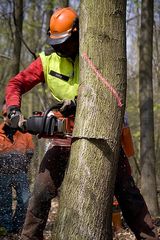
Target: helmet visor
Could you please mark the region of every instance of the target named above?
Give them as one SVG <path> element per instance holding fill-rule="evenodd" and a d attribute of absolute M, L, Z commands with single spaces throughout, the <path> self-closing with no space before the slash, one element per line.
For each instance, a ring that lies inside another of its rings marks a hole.
<path fill-rule="evenodd" d="M 49 44 L 54 46 L 55 45 L 61 44 L 65 42 L 71 35 L 71 33 L 72 29 L 69 29 L 69 30 L 62 33 L 56 33 L 52 34 L 49 30 L 48 34 L 49 36 L 47 41 Z"/>

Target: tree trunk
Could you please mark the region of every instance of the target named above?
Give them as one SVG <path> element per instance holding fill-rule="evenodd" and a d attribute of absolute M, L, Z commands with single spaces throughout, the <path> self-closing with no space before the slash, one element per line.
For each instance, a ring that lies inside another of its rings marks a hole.
<path fill-rule="evenodd" d="M 78 96 L 78 104 L 70 160 L 63 184 L 60 199 L 60 206 L 55 237 L 56 240 L 108 240 L 112 239 L 111 223 L 112 201 L 116 172 L 120 133 L 124 111 L 126 84 L 126 60 L 125 27 L 125 1 L 114 1 L 98 0 L 87 1 L 81 0 L 80 19 L 80 84 Z M 111 89 L 109 90 L 99 79 L 101 73 L 104 78 L 107 78 L 109 82 L 118 93 L 123 103 L 123 107 L 118 106 L 117 99 Z M 98 70 L 95 70 L 93 64 L 95 64 Z"/>
<path fill-rule="evenodd" d="M 13 59 L 12 70 L 12 74 L 15 75 L 19 72 L 20 67 L 20 63 L 21 47 L 22 28 L 23 18 L 23 0 L 17 0 L 15 1 L 14 2 L 14 7 L 13 16 L 15 27 L 14 42 Z"/>
<path fill-rule="evenodd" d="M 158 215 L 158 206 L 156 186 L 155 157 L 154 126 L 153 101 L 153 94 L 152 71 L 152 59 L 153 45 L 152 47 L 153 41 L 153 0 L 142 0 L 141 19 L 140 45 L 140 63 L 139 76 L 140 80 L 139 84 L 140 88 L 140 145 L 141 167 L 141 190 L 150 211 L 152 215 Z"/>

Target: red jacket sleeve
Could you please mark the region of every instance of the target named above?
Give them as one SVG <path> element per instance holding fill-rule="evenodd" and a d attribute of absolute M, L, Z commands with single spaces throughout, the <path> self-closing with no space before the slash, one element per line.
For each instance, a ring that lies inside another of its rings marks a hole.
<path fill-rule="evenodd" d="M 44 76 L 42 64 L 40 57 L 39 57 L 29 65 L 26 69 L 22 71 L 18 74 L 9 80 L 5 90 L 5 98 L 7 107 L 12 106 L 16 106 L 20 107 L 21 105 L 21 98 L 22 94 L 26 93 L 36 85 L 41 82 L 44 82 Z"/>

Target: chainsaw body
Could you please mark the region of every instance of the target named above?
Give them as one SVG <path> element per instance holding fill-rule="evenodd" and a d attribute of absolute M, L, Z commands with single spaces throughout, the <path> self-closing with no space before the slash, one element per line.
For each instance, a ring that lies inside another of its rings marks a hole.
<path fill-rule="evenodd" d="M 60 118 L 60 119 L 55 116 L 54 117 L 54 113 L 50 111 L 55 107 L 51 107 L 45 112 L 35 112 L 34 111 L 33 116 L 29 117 L 24 124 L 25 125 L 24 127 L 26 131 L 34 135 L 38 135 L 42 137 L 51 137 L 55 135 L 66 135 L 68 134 L 67 129 L 67 122 L 65 118 Z"/>
<path fill-rule="evenodd" d="M 45 125 L 44 122 L 44 117 L 41 115 L 34 115 L 30 117 L 29 117 L 25 123 L 25 127 L 26 131 L 34 135 L 40 134 L 49 135 L 53 135 L 56 129 L 56 118 L 54 116 L 50 116 L 46 118 Z"/>

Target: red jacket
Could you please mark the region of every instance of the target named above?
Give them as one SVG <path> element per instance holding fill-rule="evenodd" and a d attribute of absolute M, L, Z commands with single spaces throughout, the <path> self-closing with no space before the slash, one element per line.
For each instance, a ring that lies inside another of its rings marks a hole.
<path fill-rule="evenodd" d="M 26 93 L 36 85 L 40 83 L 45 81 L 44 78 L 44 76 L 42 64 L 40 57 L 39 57 L 29 65 L 26 69 L 22 71 L 17 75 L 12 78 L 9 82 L 5 90 L 6 102 L 7 107 L 12 106 L 16 106 L 20 107 L 21 105 L 21 98 L 22 94 Z"/>

